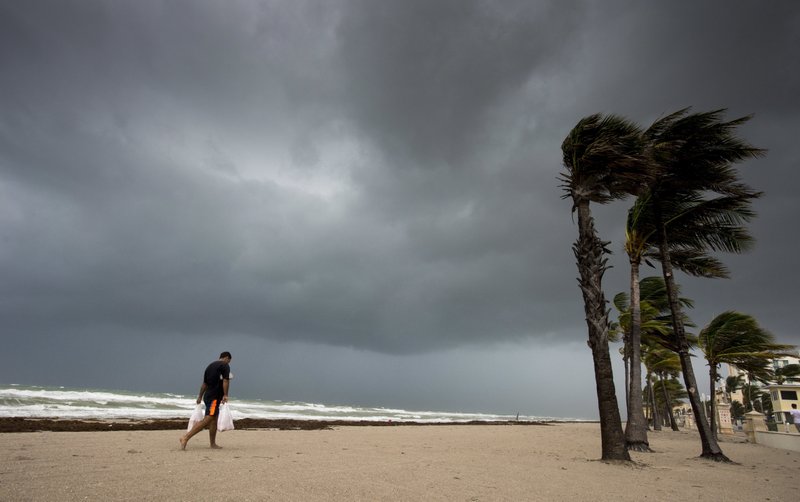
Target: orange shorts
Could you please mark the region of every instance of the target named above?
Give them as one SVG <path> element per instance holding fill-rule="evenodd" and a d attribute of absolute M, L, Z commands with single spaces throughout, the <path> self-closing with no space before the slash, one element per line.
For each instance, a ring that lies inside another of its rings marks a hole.
<path fill-rule="evenodd" d="M 204 399 L 206 407 L 205 414 L 207 416 L 217 416 L 219 409 L 220 399 Z"/>

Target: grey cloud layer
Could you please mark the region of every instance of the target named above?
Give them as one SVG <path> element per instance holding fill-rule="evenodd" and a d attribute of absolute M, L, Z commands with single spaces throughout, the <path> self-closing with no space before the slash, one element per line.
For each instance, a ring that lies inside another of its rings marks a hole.
<path fill-rule="evenodd" d="M 388 3 L 344 2 L 153 2 L 4 3 L 0 8 L 0 209 L 2 314 L 6 333 L 75 333 L 98 329 L 140 333 L 222 333 L 348 346 L 393 353 L 412 353 L 476 343 L 538 338 L 545 342 L 581 340 L 585 332 L 570 246 L 576 232 L 557 186 L 561 139 L 581 116 L 598 111 L 623 113 L 643 123 L 682 106 L 730 106 L 735 114 L 757 113 L 747 137 L 771 150 L 769 157 L 747 168 L 747 180 L 768 192 L 754 229 L 763 243 L 751 257 L 736 259 L 734 286 L 691 282 L 701 323 L 727 302 L 740 302 L 786 341 L 799 341 L 789 309 L 775 308 L 773 295 L 792 305 L 798 298 L 790 280 L 778 278 L 796 238 L 772 239 L 799 209 L 789 190 L 797 175 L 798 157 L 788 132 L 798 130 L 797 6 L 778 1 L 767 7 L 731 2 L 648 4 L 636 3 L 410 1 Z M 618 255 L 609 278 L 609 294 L 625 288 L 625 265 Z M 610 239 L 618 240 L 622 205 L 600 222 Z M 769 282 L 769 295 L 750 295 Z"/>

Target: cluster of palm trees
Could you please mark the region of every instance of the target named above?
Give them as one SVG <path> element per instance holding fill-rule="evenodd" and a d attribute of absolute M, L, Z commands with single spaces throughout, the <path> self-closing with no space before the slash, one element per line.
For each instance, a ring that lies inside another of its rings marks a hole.
<path fill-rule="evenodd" d="M 635 328 L 639 335 L 639 354 L 646 371 L 644 398 L 647 402 L 654 429 L 661 430 L 661 419 L 667 420 L 674 431 L 678 429 L 672 410 L 675 401 L 687 397 L 683 387 L 677 380 L 681 372 L 681 365 L 672 338 L 671 314 L 664 280 L 660 277 L 646 277 L 634 286 L 633 297 L 639 308 L 638 324 Z M 617 341 L 622 336 L 624 343 L 621 351 L 625 365 L 625 388 L 633 392 L 641 382 L 639 371 L 632 371 L 630 362 L 634 351 L 631 341 L 634 326 L 629 293 L 621 292 L 614 297 L 614 304 L 619 313 L 618 322 L 611 325 L 611 341 Z M 640 412 L 642 401 L 637 399 L 634 407 L 629 398 L 626 403 L 629 417 L 625 431 L 627 449 L 639 451 L 650 451 L 644 415 Z M 679 303 L 685 308 L 693 307 L 691 300 L 679 296 Z M 696 339 L 687 332 L 687 338 L 692 346 Z M 684 326 L 691 326 L 688 317 L 684 316 Z"/>
<path fill-rule="evenodd" d="M 793 354 L 794 346 L 776 343 L 772 334 L 762 328 L 753 316 L 734 311 L 727 311 L 715 317 L 697 336 L 687 333 L 686 337 L 691 346 L 701 351 L 709 369 L 710 395 L 708 412 L 711 431 L 717 437 L 716 383 L 720 381 L 719 369 L 725 362 L 748 374 L 749 383 L 743 383 L 743 375 L 729 376 L 725 383 L 725 390 L 731 403 L 730 394 L 741 388 L 747 399 L 747 404 L 740 412 L 761 408 L 757 411 L 769 411 L 759 402 L 770 397 L 752 382 L 781 382 L 800 375 L 800 365 L 795 364 L 776 369 L 771 368 L 770 364 L 777 357 Z M 687 396 L 676 378 L 682 370 L 672 340 L 670 313 L 666 304 L 665 285 L 662 277 L 647 277 L 640 281 L 641 325 L 641 360 L 647 372 L 644 396 L 649 402 L 655 429 L 660 430 L 659 412 L 656 403 L 665 405 L 663 418 L 669 422 L 673 429 L 677 430 L 675 419 L 672 415 L 672 403 Z M 611 325 L 611 340 L 615 341 L 621 335 L 625 343 L 621 350 L 625 364 L 626 388 L 630 387 L 630 356 L 631 310 L 627 292 L 615 295 L 614 304 L 620 314 L 618 322 Z M 629 448 L 647 452 L 646 431 L 635 431 L 629 423 L 626 429 L 626 440 Z M 678 299 L 685 308 L 693 307 L 692 301 L 682 297 Z M 663 396 L 650 388 L 652 383 L 663 392 Z M 685 315 L 684 326 L 694 326 Z M 629 415 L 635 413 L 628 402 Z"/>
<path fill-rule="evenodd" d="M 745 225 L 754 215 L 751 205 L 761 194 L 742 182 L 734 165 L 765 153 L 737 136 L 737 129 L 751 117 L 724 120 L 725 110 L 695 113 L 687 107 L 657 120 L 645 130 L 621 116 L 597 114 L 585 117 L 572 129 L 562 144 L 564 171 L 560 177 L 566 198 L 572 198 L 572 213 L 577 212 L 579 236 L 573 248 L 576 257 L 588 331 L 588 342 L 593 356 L 601 429 L 603 460 L 630 460 L 629 449 L 649 451 L 643 405 L 641 367 L 644 360 L 648 373 L 660 375 L 662 380 L 682 373 L 687 395 L 696 420 L 702 446 L 702 457 L 727 462 L 704 411 L 691 362 L 691 349 L 696 339 L 686 332 L 688 320 L 683 310 L 692 303 L 680 297 L 674 275 L 675 269 L 697 277 L 728 277 L 728 270 L 712 253 L 721 252 L 741 253 L 754 243 Z M 620 324 L 626 339 L 624 354 L 628 371 L 626 386 L 627 424 L 623 433 L 614 386 L 608 343 L 613 333 L 601 282 L 607 267 L 608 242 L 601 240 L 595 229 L 590 203 L 603 204 L 630 196 L 637 197 L 628 213 L 625 248 L 630 264 L 630 294 L 616 299 L 622 313 Z M 712 355 L 710 366 L 714 372 L 721 361 L 716 344 L 720 339 L 715 322 L 699 336 L 701 349 Z M 643 262 L 648 264 L 659 261 L 662 274 L 660 280 L 639 280 L 639 269 Z M 712 387 L 718 377 L 712 372 Z M 743 355 L 736 363 L 747 362 Z"/>
<path fill-rule="evenodd" d="M 698 342 L 708 364 L 711 393 L 710 423 L 712 432 L 716 434 L 716 421 L 717 417 L 715 393 L 716 382 L 720 380 L 718 369 L 722 363 L 728 363 L 747 373 L 750 377 L 750 383 L 746 384 L 750 388 L 746 394 L 750 398 L 752 410 L 752 382 L 759 381 L 765 382 L 772 381 L 784 382 L 781 370 L 776 371 L 768 365 L 774 358 L 791 353 L 795 346 L 775 343 L 773 335 L 760 327 L 752 316 L 733 311 L 727 311 L 717 316 L 700 332 Z"/>

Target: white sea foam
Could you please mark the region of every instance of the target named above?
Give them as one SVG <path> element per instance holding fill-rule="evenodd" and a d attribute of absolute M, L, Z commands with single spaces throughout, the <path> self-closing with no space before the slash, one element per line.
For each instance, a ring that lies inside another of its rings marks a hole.
<path fill-rule="evenodd" d="M 61 387 L 37 387 L 12 384 L 0 384 L 0 417 L 59 418 L 133 419 L 187 418 L 195 406 L 195 398 L 171 393 L 139 393 L 120 391 L 77 389 L 69 389 Z M 235 419 L 250 418 L 272 419 L 378 421 L 450 422 L 454 423 L 472 421 L 501 421 L 514 420 L 516 416 L 479 413 L 455 413 L 428 411 L 413 411 L 391 408 L 377 408 L 311 403 L 234 399 L 230 405 Z M 562 418 L 527 416 L 520 416 L 519 420 L 572 420 Z"/>

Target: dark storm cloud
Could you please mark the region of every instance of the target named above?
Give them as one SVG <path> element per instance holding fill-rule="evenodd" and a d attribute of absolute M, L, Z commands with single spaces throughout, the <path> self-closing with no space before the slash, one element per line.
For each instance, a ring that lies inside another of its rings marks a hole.
<path fill-rule="evenodd" d="M 741 167 L 745 180 L 766 193 L 752 227 L 759 244 L 749 256 L 725 258 L 734 273 L 731 281 L 684 280 L 684 293 L 695 300 L 698 325 L 730 307 L 752 313 L 784 342 L 800 343 L 790 306 L 799 303 L 790 266 L 798 240 L 788 231 L 800 209 L 792 191 L 800 165 L 793 138 L 799 128 L 798 7 L 794 2 L 482 2 L 417 0 L 405 2 L 4 2 L 0 4 L 0 307 L 4 335 L 29 352 L 67 353 L 106 340 L 116 348 L 144 342 L 177 353 L 194 340 L 224 340 L 242 347 L 305 343 L 312 347 L 338 346 L 344 366 L 381 351 L 391 367 L 416 364 L 412 356 L 435 350 L 469 366 L 475 362 L 459 350 L 497 344 L 512 352 L 521 343 L 537 367 L 537 346 L 561 347 L 567 360 L 586 335 L 571 244 L 578 233 L 558 186 L 561 140 L 582 115 L 615 111 L 643 124 L 689 104 L 700 110 L 729 107 L 731 117 L 756 113 L 742 133 L 770 155 Z M 596 209 L 599 227 L 615 252 L 606 280 L 607 297 L 627 288 L 626 264 L 621 252 L 622 224 L 628 201 Z M 313 360 L 295 363 L 325 368 L 323 350 L 307 349 Z"/>
<path fill-rule="evenodd" d="M 345 71 L 348 76 L 348 93 L 359 124 L 400 167 L 433 168 L 443 164 L 458 168 L 464 163 L 470 164 L 481 143 L 489 139 L 491 128 L 491 109 L 512 93 L 516 93 L 537 71 L 548 72 L 572 45 L 570 41 L 578 16 L 568 3 L 532 2 L 509 2 L 505 3 L 415 0 L 410 2 L 384 4 L 379 8 L 369 1 L 355 2 L 348 10 L 339 29 Z"/>
<path fill-rule="evenodd" d="M 266 337 L 301 339 L 395 351 L 417 351 L 501 333 L 500 338 L 528 336 L 534 322 L 546 331 L 556 327 L 545 308 L 532 304 L 530 286 L 547 273 L 530 266 L 540 245 L 529 240 L 525 222 L 539 201 L 524 190 L 505 201 L 509 187 L 532 178 L 525 164 L 504 165 L 491 158 L 501 140 L 492 130 L 491 109 L 522 86 L 532 72 L 558 56 L 546 49 L 569 22 L 569 12 L 519 6 L 507 9 L 457 2 L 451 5 L 422 2 L 389 10 L 349 4 L 340 12 L 315 6 L 291 7 L 275 3 L 232 12 L 212 4 L 184 10 L 175 3 L 116 6 L 100 3 L 65 4 L 54 10 L 9 12 L 5 64 L 14 69 L 3 139 L 6 179 L 17 184 L 18 208 L 38 207 L 8 229 L 14 234 L 7 286 L 17 304 L 7 315 L 20 329 L 39 312 L 48 312 L 53 323 L 119 325 L 146 330 L 254 333 Z M 352 194 L 329 200 L 280 185 L 290 168 L 296 183 L 318 179 L 322 185 L 345 183 Z M 367 154 L 350 154 L 342 176 L 318 150 L 345 133 Z"/>
<path fill-rule="evenodd" d="M 622 14 L 606 17 L 605 29 L 615 33 L 615 37 L 603 37 L 605 42 L 592 52 L 594 58 L 599 94 L 592 97 L 597 100 L 612 99 L 619 102 L 613 104 L 633 115 L 663 114 L 672 111 L 676 101 L 686 102 L 682 105 L 729 107 L 739 114 L 782 112 L 797 109 L 798 104 L 791 90 L 799 84 L 800 72 L 796 56 L 800 36 L 794 28 L 800 20 L 797 7 L 790 2 L 773 2 L 766 4 L 746 1 L 730 2 L 660 2 L 652 4 L 629 2 Z M 634 86 L 659 92 L 627 92 Z"/>

